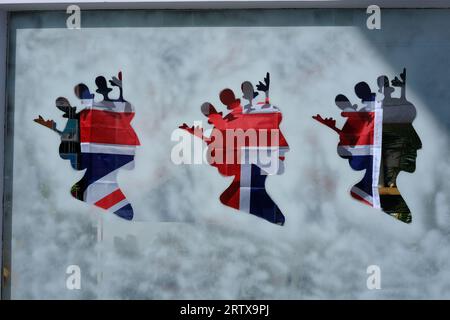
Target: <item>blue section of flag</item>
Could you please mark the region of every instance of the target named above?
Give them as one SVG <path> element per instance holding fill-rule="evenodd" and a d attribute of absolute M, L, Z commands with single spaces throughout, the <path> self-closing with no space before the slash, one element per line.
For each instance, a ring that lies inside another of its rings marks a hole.
<path fill-rule="evenodd" d="M 255 165 L 251 165 L 251 180 L 250 203 L 250 213 L 262 218 L 268 221 L 276 224 L 283 225 L 285 221 L 285 218 L 281 211 L 265 190 L 265 183 L 267 175 L 261 173 L 261 169 Z"/>
<path fill-rule="evenodd" d="M 80 169 L 87 169 L 85 176 L 86 176 L 87 180 L 87 185 L 91 184 L 115 170 L 119 168 L 132 161 L 133 161 L 134 157 L 133 155 L 106 154 L 96 153 L 81 153 L 80 161 L 81 167 Z"/>
<path fill-rule="evenodd" d="M 373 195 L 372 185 L 373 185 L 373 155 L 365 155 L 363 156 L 349 156 L 349 162 L 351 167 L 356 170 L 366 170 L 363 179 L 355 185 L 358 188 L 363 191 L 368 195 L 372 197 Z"/>
<path fill-rule="evenodd" d="M 132 220 L 133 216 L 133 210 L 131 204 L 128 204 L 126 205 L 114 212 L 115 214 L 124 219 L 128 220 Z"/>

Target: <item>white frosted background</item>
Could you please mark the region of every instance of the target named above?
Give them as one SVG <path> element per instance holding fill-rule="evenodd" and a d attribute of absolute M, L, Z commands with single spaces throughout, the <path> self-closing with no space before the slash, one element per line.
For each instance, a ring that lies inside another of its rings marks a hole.
<path fill-rule="evenodd" d="M 449 39 L 424 23 L 419 34 L 379 35 L 374 42 L 359 27 L 345 26 L 192 27 L 86 28 L 71 30 L 60 28 L 18 28 L 16 35 L 14 106 L 13 255 L 13 298 L 243 298 L 317 299 L 326 298 L 450 298 L 450 173 L 448 111 L 438 114 L 433 103 L 437 99 L 448 109 L 450 90 L 438 90 L 450 66 L 444 55 L 449 52 Z M 271 100 L 283 110 L 282 130 L 291 148 L 285 159 L 285 175 L 268 177 L 267 190 L 286 216 L 286 225 L 281 227 L 222 205 L 217 198 L 233 179 L 221 177 L 214 168 L 207 165 L 174 165 L 170 160 L 170 152 L 175 143 L 170 140 L 171 133 L 178 125 L 204 119 L 199 106 L 206 100 L 223 109 L 217 96 L 221 89 L 229 87 L 239 94 L 241 81 L 260 81 L 268 70 L 271 75 Z M 422 140 L 423 149 L 418 152 L 417 169 L 414 174 L 401 173 L 397 183 L 413 214 L 413 224 L 406 225 L 381 212 L 354 201 L 347 191 L 363 174 L 354 171 L 336 153 L 338 136 L 310 118 L 317 113 L 337 118 L 339 126 L 343 124 L 333 98 L 341 92 L 356 101 L 352 88 L 358 81 L 366 81 L 376 90 L 376 78 L 383 73 L 392 78 L 404 68 L 408 69 L 408 99 L 415 104 L 418 112 L 414 125 Z M 64 122 L 55 106 L 55 98 L 65 95 L 73 105 L 79 105 L 72 88 L 81 81 L 95 91 L 94 79 L 100 74 L 108 78 L 123 71 L 125 98 L 135 106 L 136 116 L 132 122 L 141 142 L 135 160 L 135 170 L 120 172 L 119 183 L 133 206 L 138 222 L 125 222 L 111 214 L 71 198 L 69 188 L 84 175 L 75 171 L 58 154 L 59 136 L 32 121 L 38 115 L 55 120 L 61 129 Z M 65 288 L 66 266 L 78 264 L 82 270 L 82 291 L 70 291 Z M 373 264 L 380 265 L 382 273 L 382 289 L 370 291 L 366 286 L 366 267 Z M 96 243 L 98 219 L 103 223 L 103 242 Z M 428 49 L 438 53 L 433 59 L 425 59 Z M 98 270 L 102 270 L 104 280 L 97 285 Z M 432 74 L 423 86 L 424 70 Z M 424 92 L 435 97 L 431 101 Z M 381 43 L 387 51 L 377 48 Z"/>

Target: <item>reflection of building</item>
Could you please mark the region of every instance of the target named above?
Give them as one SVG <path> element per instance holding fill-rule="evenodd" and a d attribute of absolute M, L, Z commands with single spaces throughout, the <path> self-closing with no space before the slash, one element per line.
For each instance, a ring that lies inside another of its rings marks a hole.
<path fill-rule="evenodd" d="M 421 141 L 412 125 L 412 121 L 399 122 L 395 123 L 391 118 L 391 122 L 383 124 L 382 151 L 382 159 L 379 183 L 379 191 L 381 203 L 383 210 L 396 218 L 408 223 L 412 220 L 410 210 L 400 193 L 397 187 L 397 179 L 398 175 L 401 171 L 410 172 L 414 172 L 416 165 L 417 150 L 421 148 Z M 387 116 L 391 107 L 387 106 Z M 407 114 L 408 108 L 403 115 Z"/>

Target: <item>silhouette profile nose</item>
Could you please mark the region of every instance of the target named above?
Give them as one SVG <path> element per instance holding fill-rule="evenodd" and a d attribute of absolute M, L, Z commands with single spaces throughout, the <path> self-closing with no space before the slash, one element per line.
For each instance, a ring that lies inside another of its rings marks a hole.
<path fill-rule="evenodd" d="M 415 136 L 413 136 L 415 148 L 417 150 L 422 149 L 422 143 L 420 138 L 418 134 L 414 128 L 413 129 L 413 135 Z"/>

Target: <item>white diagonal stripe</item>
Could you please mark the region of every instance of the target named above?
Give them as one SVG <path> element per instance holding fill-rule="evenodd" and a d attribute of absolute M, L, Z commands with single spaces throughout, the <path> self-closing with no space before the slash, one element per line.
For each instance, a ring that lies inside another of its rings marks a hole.
<path fill-rule="evenodd" d="M 373 197 L 366 193 L 366 192 L 355 186 L 354 185 L 351 189 L 351 193 L 352 192 L 356 194 L 368 202 L 373 205 Z"/>
<path fill-rule="evenodd" d="M 131 155 L 135 155 L 135 151 L 136 147 L 135 145 L 130 145 L 110 144 L 94 143 L 86 142 L 82 142 L 81 145 L 81 152 L 86 153 L 97 153 L 108 154 Z"/>
<path fill-rule="evenodd" d="M 96 181 L 89 185 L 85 191 L 84 196 L 84 201 L 90 204 L 93 204 L 102 199 L 111 193 L 119 188 L 117 181 L 117 175 L 119 170 L 128 168 L 132 168 L 134 164 L 134 161 L 131 161 L 123 166 L 111 172 L 105 176 Z"/>
<path fill-rule="evenodd" d="M 128 200 L 126 198 L 121 201 L 117 203 L 109 208 L 107 210 L 111 212 L 115 212 L 121 208 L 127 205 L 128 204 L 129 204 Z"/>
<path fill-rule="evenodd" d="M 379 192 L 378 186 L 379 182 L 381 163 L 382 151 L 382 138 L 383 116 L 383 111 L 382 106 L 380 102 L 376 101 L 375 104 L 374 134 L 373 158 L 372 181 L 373 207 L 378 209 L 382 208 L 381 207 Z"/>
<path fill-rule="evenodd" d="M 355 145 L 357 146 L 351 145 L 339 145 L 337 150 L 339 155 L 343 156 L 347 156 L 351 155 L 354 156 L 358 156 L 373 155 L 373 145 Z"/>

